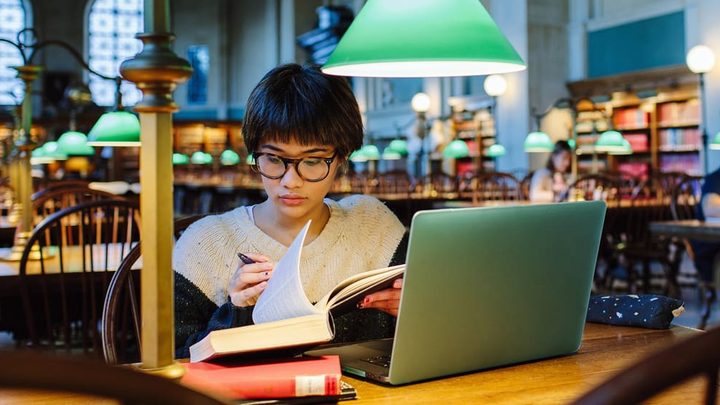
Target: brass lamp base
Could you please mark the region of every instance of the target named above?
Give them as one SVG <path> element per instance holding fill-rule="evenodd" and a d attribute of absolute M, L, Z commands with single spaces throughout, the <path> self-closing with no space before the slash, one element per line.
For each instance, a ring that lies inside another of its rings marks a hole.
<path fill-rule="evenodd" d="M 146 368 L 141 364 L 136 364 L 134 365 L 137 370 L 146 373 L 154 375 L 173 380 L 179 380 L 185 373 L 186 369 L 181 364 L 177 362 L 173 362 L 172 364 L 162 367 L 158 368 Z"/>
<path fill-rule="evenodd" d="M 0 260 L 5 261 L 20 261 L 28 241 L 31 235 L 31 232 L 21 232 L 16 235 L 13 247 L 9 253 L 0 256 Z M 27 259 L 31 261 L 36 261 L 41 259 L 41 254 L 39 246 L 34 245 Z M 55 255 L 49 251 L 43 252 L 42 257 L 47 259 Z"/>

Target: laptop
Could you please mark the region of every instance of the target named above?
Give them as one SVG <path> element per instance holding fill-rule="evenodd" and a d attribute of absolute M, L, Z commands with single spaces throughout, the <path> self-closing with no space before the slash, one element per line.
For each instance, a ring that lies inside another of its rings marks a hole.
<path fill-rule="evenodd" d="M 419 211 L 412 219 L 403 288 L 394 338 L 342 345 L 306 352 L 312 355 L 339 354 L 344 373 L 388 384 L 398 385 L 450 375 L 574 353 L 580 346 L 606 208 L 603 201 Z"/>

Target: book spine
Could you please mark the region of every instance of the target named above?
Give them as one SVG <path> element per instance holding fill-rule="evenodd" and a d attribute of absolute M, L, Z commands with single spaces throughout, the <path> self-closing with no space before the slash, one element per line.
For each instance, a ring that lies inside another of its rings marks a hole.
<path fill-rule="evenodd" d="M 309 396 L 319 396 L 340 395 L 340 374 L 320 374 L 318 375 L 299 375 L 294 377 L 278 379 L 268 378 L 246 379 L 233 388 L 232 398 L 285 398 Z"/>
<path fill-rule="evenodd" d="M 340 395 L 340 375 L 334 374 L 324 374 L 326 375 L 304 376 L 295 376 L 295 392 L 294 396 L 298 397 L 318 395 Z"/>

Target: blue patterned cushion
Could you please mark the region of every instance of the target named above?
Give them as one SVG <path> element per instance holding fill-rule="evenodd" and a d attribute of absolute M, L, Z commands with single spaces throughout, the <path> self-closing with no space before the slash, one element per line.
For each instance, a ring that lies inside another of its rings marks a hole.
<path fill-rule="evenodd" d="M 591 297 L 588 308 L 587 321 L 622 326 L 633 326 L 657 329 L 668 329 L 673 319 L 684 311 L 683 302 L 674 298 L 658 295 L 606 295 Z"/>

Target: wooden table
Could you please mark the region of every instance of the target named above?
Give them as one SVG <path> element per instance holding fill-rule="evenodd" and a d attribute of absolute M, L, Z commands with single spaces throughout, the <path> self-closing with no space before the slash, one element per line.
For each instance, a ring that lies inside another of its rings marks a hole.
<path fill-rule="evenodd" d="M 650 231 L 654 233 L 671 236 L 676 236 L 684 238 L 720 242 L 720 221 L 681 220 L 679 221 L 663 221 L 651 222 L 649 226 Z"/>
<path fill-rule="evenodd" d="M 397 387 L 385 387 L 352 378 L 344 378 L 358 390 L 359 403 L 378 404 L 405 403 L 488 403 L 555 404 L 567 403 L 628 365 L 654 350 L 700 332 L 690 328 L 674 327 L 669 330 L 656 330 L 619 327 L 597 324 L 587 324 L 581 349 L 577 354 L 541 361 L 490 370 L 449 378 Z M 704 381 L 694 380 L 689 383 L 667 392 L 651 403 L 700 403 L 704 390 Z"/>
<path fill-rule="evenodd" d="M 703 332 L 683 327 L 674 327 L 668 330 L 657 330 L 619 327 L 587 323 L 582 347 L 577 354 L 540 361 L 397 387 L 389 387 L 347 377 L 343 377 L 357 389 L 358 400 L 347 404 L 454 403 L 465 404 L 469 403 L 556 404 L 567 403 L 589 389 L 650 352 L 684 338 Z M 86 398 L 77 394 L 32 391 L 0 390 L 0 396 L 2 404 L 24 404 L 39 400 L 43 403 L 75 403 Z M 704 381 L 696 379 L 668 391 L 653 399 L 650 403 L 700 403 L 704 390 Z"/>

